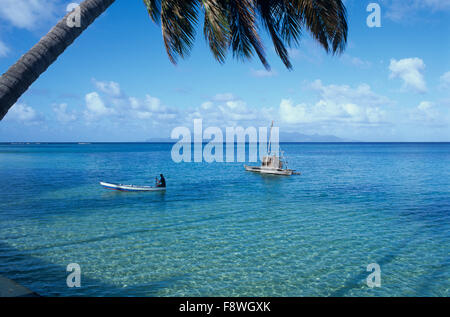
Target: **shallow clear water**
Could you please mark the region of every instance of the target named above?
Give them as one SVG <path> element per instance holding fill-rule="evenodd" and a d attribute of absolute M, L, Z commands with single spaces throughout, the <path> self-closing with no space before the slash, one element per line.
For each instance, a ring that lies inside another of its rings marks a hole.
<path fill-rule="evenodd" d="M 282 144 L 288 156 L 290 167 L 301 171 L 303 175 L 290 177 L 266 176 L 245 172 L 241 163 L 174 163 L 170 158 L 170 144 L 111 144 L 0 145 L 0 273 L 43 295 L 124 296 L 449 296 L 450 274 L 450 144 Z M 166 177 L 168 187 L 166 193 L 137 193 L 109 191 L 98 185 L 99 181 L 141 184 L 151 183 L 162 171 Z M 80 264 L 82 272 L 82 288 L 68 288 L 66 266 L 73 262 Z M 366 285 L 367 267 L 371 262 L 381 265 L 381 287 L 371 289 Z"/>

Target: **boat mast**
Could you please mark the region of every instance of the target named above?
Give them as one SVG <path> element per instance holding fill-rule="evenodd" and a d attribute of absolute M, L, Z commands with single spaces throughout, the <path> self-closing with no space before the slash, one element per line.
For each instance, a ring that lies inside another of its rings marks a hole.
<path fill-rule="evenodd" d="M 271 133 L 274 121 L 272 120 L 271 126 L 270 128 L 269 139 L 267 147 L 267 153 L 270 157 L 271 149 Z"/>

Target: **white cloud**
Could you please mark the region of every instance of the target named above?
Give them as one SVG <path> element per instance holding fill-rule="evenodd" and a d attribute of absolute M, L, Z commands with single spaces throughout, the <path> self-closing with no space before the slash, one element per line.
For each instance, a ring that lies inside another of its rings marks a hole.
<path fill-rule="evenodd" d="M 27 106 L 24 104 L 17 104 L 13 106 L 13 107 L 9 112 L 10 117 L 12 117 L 21 121 L 31 121 L 36 118 L 36 114 L 35 110 L 31 107 Z"/>
<path fill-rule="evenodd" d="M 35 111 L 32 107 L 28 106 L 24 103 L 16 103 L 8 112 L 6 116 L 5 115 L 5 120 L 10 120 L 20 122 L 27 124 L 37 124 L 43 122 L 44 118 Z"/>
<path fill-rule="evenodd" d="M 343 54 L 341 58 L 341 60 L 344 64 L 351 65 L 361 68 L 370 68 L 372 64 L 371 63 L 371 62 L 363 60 L 360 58 L 348 55 L 349 54 Z"/>
<path fill-rule="evenodd" d="M 53 107 L 53 111 L 55 112 L 58 122 L 59 121 L 63 123 L 67 123 L 73 121 L 74 121 L 78 118 L 77 117 L 74 111 L 70 113 L 67 111 L 67 104 L 65 103 L 61 103 L 63 104 L 56 105 Z"/>
<path fill-rule="evenodd" d="M 88 94 L 85 96 L 86 107 L 88 109 L 84 112 L 86 119 L 91 120 L 97 117 L 107 116 L 112 114 L 116 111 L 113 111 L 115 110 L 105 106 L 104 102 L 100 96 L 97 92 L 93 92 Z"/>
<path fill-rule="evenodd" d="M 144 98 L 140 98 L 132 96 L 128 96 L 121 88 L 119 83 L 112 81 L 98 81 L 94 79 L 93 82 L 97 90 L 88 94 L 85 96 L 86 108 L 83 115 L 89 124 L 100 123 L 104 120 L 110 120 L 107 122 L 123 122 L 127 121 L 127 124 L 158 125 L 164 125 L 165 121 L 169 121 L 177 118 L 178 111 L 162 104 L 161 100 L 148 94 Z"/>
<path fill-rule="evenodd" d="M 0 40 L 0 59 L 1 57 L 5 57 L 9 54 L 10 50 L 10 49 L 4 42 Z"/>
<path fill-rule="evenodd" d="M 281 119 L 288 124 L 309 123 L 329 122 L 332 121 L 336 123 L 342 122 L 364 124 L 377 124 L 384 120 L 386 112 L 378 107 L 363 107 L 352 103 L 338 104 L 329 100 L 328 101 L 322 100 L 313 105 L 302 104 L 294 105 L 291 100 L 282 99 L 279 110 Z"/>
<path fill-rule="evenodd" d="M 429 101 L 422 101 L 416 108 L 411 111 L 410 115 L 410 119 L 416 121 L 425 122 L 423 123 L 437 122 L 439 118 L 439 114 L 435 108 L 435 104 Z"/>
<path fill-rule="evenodd" d="M 312 117 L 308 112 L 308 108 L 306 104 L 299 104 L 294 106 L 292 100 L 282 99 L 279 110 L 281 119 L 287 123 L 291 123 L 310 122 L 312 121 Z"/>
<path fill-rule="evenodd" d="M 205 101 L 207 102 L 203 102 L 201 105 L 201 108 L 205 110 L 212 109 L 210 108 L 214 105 L 213 102 L 209 101 Z"/>
<path fill-rule="evenodd" d="M 56 0 L 1 0 L 0 7 L 0 18 L 7 21 L 16 27 L 31 30 L 42 23 L 54 18 L 56 9 Z"/>
<path fill-rule="evenodd" d="M 285 122 L 289 124 L 308 123 L 332 122 L 336 124 L 343 123 L 368 124 L 379 124 L 385 121 L 386 113 L 382 106 L 393 104 L 388 98 L 375 94 L 367 84 L 362 84 L 355 88 L 345 85 L 332 85 L 324 86 L 320 80 L 317 80 L 310 85 L 311 88 L 319 93 L 319 101 L 313 104 L 302 103 L 295 105 L 292 100 L 284 99 L 281 101 L 279 109 L 280 118 Z"/>
<path fill-rule="evenodd" d="M 206 124 L 213 126 L 217 126 L 221 127 L 239 125 L 249 125 L 253 126 L 257 125 L 261 122 L 264 122 L 265 124 L 273 118 L 276 113 L 275 109 L 269 108 L 260 108 L 258 109 L 248 106 L 246 102 L 238 97 L 230 93 L 216 94 L 209 100 L 203 102 L 200 106 L 193 109 L 187 109 L 186 111 L 184 120 L 185 124 L 190 124 L 194 118 L 202 118 Z"/>
<path fill-rule="evenodd" d="M 319 93 L 321 98 L 327 100 L 333 100 L 339 103 L 355 103 L 364 105 L 375 106 L 380 106 L 389 105 L 393 103 L 387 97 L 379 95 L 373 92 L 368 84 L 363 83 L 354 88 L 348 85 L 336 85 L 332 84 L 327 86 L 322 83 L 321 80 L 317 80 L 312 82 L 310 86 L 311 88 Z"/>
<path fill-rule="evenodd" d="M 422 111 L 427 111 L 431 108 L 433 104 L 431 102 L 427 101 L 422 101 L 417 108 Z"/>
<path fill-rule="evenodd" d="M 442 89 L 446 89 L 450 88 L 450 71 L 449 71 L 445 73 L 440 77 L 440 88 Z"/>
<path fill-rule="evenodd" d="M 319 93 L 319 99 L 313 103 L 300 103 L 296 104 L 290 99 L 282 99 L 278 107 L 269 107 L 255 108 L 251 107 L 243 100 L 231 94 L 219 94 L 204 102 L 197 108 L 189 110 L 186 114 L 186 122 L 191 122 L 195 118 L 202 118 L 206 124 L 218 126 L 249 125 L 253 126 L 264 125 L 272 120 L 276 120 L 282 125 L 297 125 L 302 123 L 327 124 L 345 125 L 349 124 L 364 125 L 378 125 L 386 122 L 386 111 L 382 108 L 393 104 L 388 98 L 375 94 L 367 84 L 362 84 L 354 88 L 346 85 L 324 85 L 318 80 L 309 85 L 311 89 Z"/>
<path fill-rule="evenodd" d="M 124 105 L 121 110 L 123 115 L 129 117 L 135 117 L 142 120 L 147 119 L 153 119 L 155 122 L 159 122 L 176 117 L 177 110 L 164 106 L 159 98 L 147 94 L 144 99 L 140 99 L 135 97 L 130 97 L 124 100 Z"/>
<path fill-rule="evenodd" d="M 415 0 L 414 3 L 419 6 L 425 7 L 429 7 L 431 9 L 436 11 L 441 10 L 446 10 L 450 9 L 450 0 Z"/>
<path fill-rule="evenodd" d="M 147 94 L 145 98 L 144 105 L 147 110 L 154 112 L 162 111 L 166 110 L 166 108 L 162 106 L 160 99 L 151 96 Z"/>
<path fill-rule="evenodd" d="M 216 94 L 212 99 L 215 101 L 227 101 L 236 99 L 238 98 L 231 93 L 219 93 L 221 94 Z"/>
<path fill-rule="evenodd" d="M 423 77 L 423 70 L 425 69 L 425 65 L 422 59 L 418 58 L 407 58 L 399 60 L 391 59 L 389 67 L 390 73 L 390 78 L 399 78 L 403 80 L 404 84 L 404 88 L 410 88 L 420 93 L 425 93 L 427 90 L 425 81 Z"/>
<path fill-rule="evenodd" d="M 93 80 L 93 81 L 95 85 L 100 91 L 104 93 L 112 96 L 117 97 L 121 95 L 121 91 L 120 86 L 117 82 L 112 81 L 106 82 L 98 81 L 94 79 Z"/>
<path fill-rule="evenodd" d="M 383 5 L 387 10 L 386 17 L 392 20 L 397 22 L 405 20 L 411 20 L 411 18 L 415 18 L 419 13 L 423 14 L 424 10 L 427 13 L 432 13 L 440 11 L 450 11 L 450 0 L 384 0 Z"/>
<path fill-rule="evenodd" d="M 269 70 L 264 69 L 260 69 L 256 70 L 255 69 L 251 69 L 251 75 L 255 77 L 272 77 L 277 75 L 277 72 L 273 70 L 267 71 Z"/>
<path fill-rule="evenodd" d="M 310 91 L 318 94 L 318 98 L 312 102 L 300 102 L 296 104 L 293 100 L 283 98 L 280 103 L 272 106 L 256 107 L 249 105 L 246 101 L 231 93 L 222 93 L 214 95 L 193 107 L 187 107 L 181 104 L 174 107 L 167 106 L 158 97 L 148 94 L 143 97 L 129 96 L 121 89 L 119 84 L 113 85 L 120 94 L 111 93 L 110 85 L 98 85 L 94 82 L 97 90 L 86 95 L 84 117 L 87 124 L 108 127 L 119 126 L 123 129 L 135 128 L 141 131 L 148 131 L 149 135 L 156 133 L 161 136 L 168 136 L 172 128 L 178 126 L 191 126 L 194 119 L 201 118 L 205 126 L 215 126 L 223 128 L 229 126 L 266 126 L 271 120 L 275 120 L 284 129 L 290 130 L 307 129 L 311 132 L 336 133 L 337 129 L 348 129 L 348 127 L 370 127 L 379 126 L 386 123 L 386 107 L 394 103 L 387 98 L 374 93 L 369 85 L 363 84 L 353 87 L 345 85 L 325 85 L 319 80 L 310 84 Z M 61 105 L 62 114 L 67 114 L 67 108 Z"/>

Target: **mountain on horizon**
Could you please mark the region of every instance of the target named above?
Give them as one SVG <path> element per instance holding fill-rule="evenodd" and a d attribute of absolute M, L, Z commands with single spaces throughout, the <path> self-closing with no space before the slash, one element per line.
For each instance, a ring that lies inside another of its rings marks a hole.
<path fill-rule="evenodd" d="M 280 132 L 280 142 L 356 142 L 355 140 L 345 139 L 332 135 L 320 135 L 316 133 L 311 135 L 298 133 L 299 132 Z"/>
<path fill-rule="evenodd" d="M 279 138 L 280 142 L 288 143 L 301 142 L 337 142 L 335 143 L 342 142 L 358 142 L 354 140 L 345 139 L 332 135 L 323 135 L 315 134 L 311 135 L 303 134 L 296 132 L 281 132 Z M 175 143 L 179 141 L 174 139 L 168 138 L 149 138 L 144 142 L 155 143 Z M 209 140 L 203 140 L 206 142 Z"/>

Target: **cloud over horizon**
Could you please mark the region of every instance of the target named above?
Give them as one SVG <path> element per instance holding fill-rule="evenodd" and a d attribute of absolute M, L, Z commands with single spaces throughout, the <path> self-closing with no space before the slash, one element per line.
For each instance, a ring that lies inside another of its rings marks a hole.
<path fill-rule="evenodd" d="M 131 126 L 146 127 L 146 129 L 159 127 L 158 132 L 168 135 L 170 130 L 176 126 L 190 126 L 194 119 L 201 118 L 205 125 L 222 127 L 231 126 L 266 126 L 272 119 L 288 131 L 294 131 L 297 124 L 325 123 L 329 125 L 331 130 L 336 126 L 351 124 L 359 126 L 371 126 L 381 124 L 386 120 L 386 107 L 394 104 L 389 98 L 376 94 L 368 84 L 361 84 L 355 87 L 344 85 L 324 85 L 319 79 L 309 84 L 309 89 L 317 94 L 316 102 L 295 104 L 292 99 L 281 98 L 280 103 L 271 107 L 256 108 L 248 105 L 246 101 L 231 93 L 219 93 L 208 98 L 198 106 L 188 108 L 167 106 L 158 98 L 149 94 L 142 98 L 127 95 L 121 88 L 119 83 L 112 81 L 104 81 L 92 80 L 95 90 L 85 95 L 83 108 L 78 110 L 71 109 L 66 102 L 53 106 L 52 110 L 57 121 L 66 125 L 79 124 L 83 125 L 109 127 L 112 123 L 121 125 L 124 130 Z M 12 112 L 11 116 L 29 120 L 37 116 L 33 108 L 26 106 L 20 106 Z"/>
<path fill-rule="evenodd" d="M 59 4 L 57 0 L 1 0 L 0 9 L 0 17 L 10 23 L 15 27 L 30 30 L 32 30 L 48 21 L 56 18 L 57 5 Z"/>
<path fill-rule="evenodd" d="M 45 120 L 44 116 L 36 112 L 35 109 L 27 105 L 28 104 L 18 102 L 9 110 L 4 119 L 6 121 L 13 121 L 25 124 L 26 125 L 32 125 L 41 123 Z"/>
<path fill-rule="evenodd" d="M 400 78 L 403 82 L 403 89 L 411 89 L 419 93 L 425 93 L 427 89 L 423 74 L 424 68 L 425 70 L 425 65 L 422 59 L 415 57 L 417 58 L 407 58 L 399 60 L 391 59 L 389 67 L 390 73 L 389 78 L 393 79 Z"/>
<path fill-rule="evenodd" d="M 123 90 L 118 82 L 91 80 L 95 90 L 85 94 L 81 108 L 72 108 L 68 102 L 53 104 L 51 109 L 55 123 L 59 124 L 65 130 L 82 130 L 97 131 L 97 136 L 120 134 L 126 139 L 141 141 L 151 137 L 168 137 L 171 130 L 177 126 L 190 127 L 194 119 L 203 119 L 204 126 L 215 126 L 221 128 L 236 126 L 250 127 L 267 126 L 273 119 L 284 132 L 300 132 L 306 134 L 334 135 L 344 138 L 351 138 L 351 131 L 370 135 L 369 131 L 378 132 L 380 128 L 400 123 L 414 123 L 420 125 L 430 125 L 443 126 L 447 120 L 435 102 L 423 101 L 408 110 L 409 115 L 399 119 L 394 114 L 398 106 L 396 102 L 386 96 L 375 93 L 370 85 L 363 83 L 354 86 L 339 84 L 325 84 L 320 80 L 316 80 L 306 85 L 306 89 L 316 95 L 311 101 L 296 101 L 294 97 L 281 97 L 279 103 L 266 107 L 254 107 L 238 96 L 229 92 L 213 94 L 195 107 L 169 106 L 156 96 L 145 93 L 144 97 L 130 96 Z M 26 125 L 35 125 L 51 118 L 44 117 L 29 105 L 18 103 L 10 111 L 5 118 L 7 122 L 14 122 Z"/>
<path fill-rule="evenodd" d="M 302 103 L 295 105 L 291 99 L 283 99 L 280 104 L 280 116 L 283 121 L 293 124 L 300 123 L 328 122 L 334 125 L 338 125 L 342 123 L 362 125 L 369 125 L 380 124 L 385 120 L 386 112 L 383 108 L 393 103 L 388 98 L 375 94 L 367 84 L 361 84 L 355 88 L 345 85 L 323 85 L 322 80 L 316 80 L 309 87 L 319 94 L 319 100 L 313 104 Z"/>

